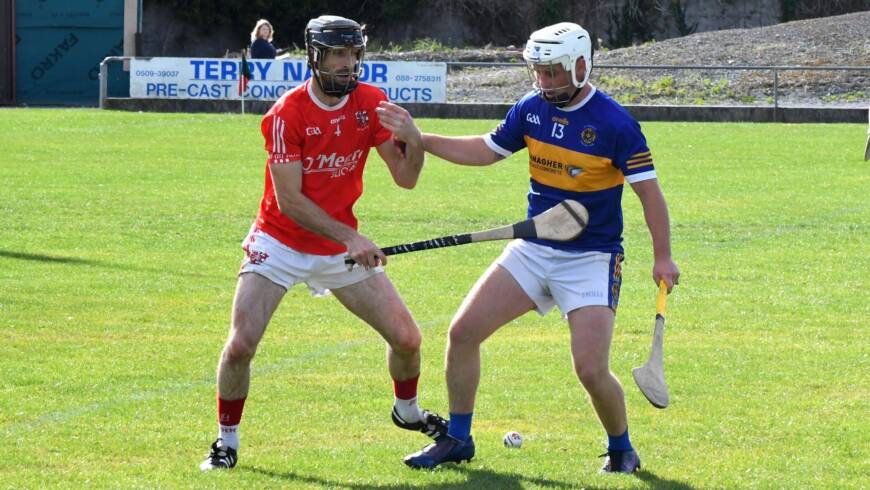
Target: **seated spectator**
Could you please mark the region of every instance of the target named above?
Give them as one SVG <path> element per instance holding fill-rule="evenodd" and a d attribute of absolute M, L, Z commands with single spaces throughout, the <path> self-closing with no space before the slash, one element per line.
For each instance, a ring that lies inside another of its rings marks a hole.
<path fill-rule="evenodd" d="M 251 58 L 260 59 L 274 59 L 276 56 L 276 49 L 271 43 L 273 39 L 273 29 L 271 24 L 265 19 L 260 19 L 251 33 L 251 39 L 250 54 Z"/>

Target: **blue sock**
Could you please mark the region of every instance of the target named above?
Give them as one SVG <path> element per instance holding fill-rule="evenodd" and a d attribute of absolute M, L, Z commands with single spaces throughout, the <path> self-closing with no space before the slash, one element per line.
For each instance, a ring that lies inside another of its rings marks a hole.
<path fill-rule="evenodd" d="M 608 451 L 628 451 L 633 449 L 630 441 L 629 436 L 628 429 L 621 435 L 619 436 L 612 436 L 608 434 Z"/>
<path fill-rule="evenodd" d="M 451 412 L 448 431 L 448 435 L 460 441 L 467 441 L 470 434 L 473 413 L 461 414 Z"/>

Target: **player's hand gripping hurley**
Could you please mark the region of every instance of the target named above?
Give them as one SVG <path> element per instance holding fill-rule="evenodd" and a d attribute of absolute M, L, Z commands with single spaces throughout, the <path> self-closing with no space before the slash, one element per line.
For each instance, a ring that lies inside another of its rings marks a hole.
<path fill-rule="evenodd" d="M 454 246 L 485 241 L 521 238 L 536 238 L 560 241 L 569 241 L 577 237 L 585 228 L 588 223 L 589 217 L 588 212 L 584 206 L 575 200 L 565 200 L 548 210 L 532 218 L 510 225 L 484 231 L 441 237 L 412 243 L 402 244 L 388 247 L 381 249 L 386 256 L 431 249 Z M 354 264 L 354 260 L 348 257 L 344 262 L 350 266 Z"/>
<path fill-rule="evenodd" d="M 659 290 L 656 303 L 656 319 L 652 344 L 649 357 L 644 365 L 633 369 L 632 373 L 638 387 L 651 404 L 657 408 L 663 409 L 667 407 L 669 403 L 668 388 L 664 378 L 663 351 L 664 316 L 667 296 L 667 283 L 662 279 L 659 284 Z"/>

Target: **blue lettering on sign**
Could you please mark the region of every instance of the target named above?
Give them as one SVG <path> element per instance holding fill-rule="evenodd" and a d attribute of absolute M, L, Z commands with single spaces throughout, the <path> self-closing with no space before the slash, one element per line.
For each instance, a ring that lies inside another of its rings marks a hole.
<path fill-rule="evenodd" d="M 236 61 L 222 60 L 190 60 L 189 63 L 194 68 L 193 79 L 198 80 L 220 80 L 225 81 L 234 80 L 238 80 L 240 69 L 240 62 Z M 266 80 L 272 62 L 248 62 L 249 71 L 251 72 L 251 79 Z"/>
<path fill-rule="evenodd" d="M 269 69 L 271 62 L 267 62 L 255 61 L 254 64 L 260 73 L 259 79 L 266 80 Z M 251 73 L 253 79 L 254 71 L 252 68 Z"/>
<path fill-rule="evenodd" d="M 178 94 L 177 84 L 173 83 L 156 83 L 150 82 L 146 84 L 146 95 L 157 97 L 176 97 Z"/>
<path fill-rule="evenodd" d="M 145 97 L 165 98 L 235 99 L 240 71 L 239 59 L 187 59 L 188 70 L 137 69 L 136 74 L 139 78 Z M 443 82 L 443 75 L 421 75 L 416 67 L 392 69 L 389 62 L 374 61 L 362 64 L 359 81 L 376 85 L 392 102 L 432 102 L 442 89 L 436 82 Z M 304 60 L 250 60 L 248 64 L 252 80 L 261 83 L 251 83 L 245 96 L 261 100 L 277 100 L 285 93 L 311 77 L 311 71 Z M 280 73 L 271 66 L 276 63 L 283 68 Z M 187 77 L 192 77 L 187 81 L 182 80 Z"/>
<path fill-rule="evenodd" d="M 379 87 L 391 101 L 408 102 L 427 102 L 432 100 L 431 88 L 409 87 Z"/>
<path fill-rule="evenodd" d="M 205 61 L 205 74 L 204 78 L 208 80 L 218 80 L 219 78 L 218 72 L 220 61 Z"/>
<path fill-rule="evenodd" d="M 362 65 L 363 67 L 360 79 L 362 82 L 376 83 L 380 82 L 385 83 L 387 82 L 387 65 L 383 63 L 370 63 Z"/>
<path fill-rule="evenodd" d="M 292 81 L 301 82 L 311 77 L 311 72 L 306 63 L 302 62 L 284 62 L 283 79 L 285 81 Z"/>
<path fill-rule="evenodd" d="M 222 63 L 221 68 L 221 80 L 235 80 L 237 77 L 237 73 L 239 68 L 239 64 L 234 62 L 230 63 Z"/>
<path fill-rule="evenodd" d="M 190 63 L 194 68 L 194 79 L 201 79 L 200 69 L 205 62 L 206 61 L 200 60 L 191 60 Z"/>
<path fill-rule="evenodd" d="M 246 97 L 251 97 L 257 99 L 274 100 L 279 98 L 287 91 L 294 88 L 297 85 L 257 85 L 251 84 L 246 92 Z"/>
<path fill-rule="evenodd" d="M 201 97 L 204 91 L 207 97 L 207 85 L 201 85 L 192 83 L 188 85 L 186 90 L 189 96 L 194 97 Z"/>
<path fill-rule="evenodd" d="M 215 98 L 213 99 L 229 98 L 233 84 L 202 84 L 192 83 L 187 86 L 186 92 L 190 97 L 203 98 Z"/>
<path fill-rule="evenodd" d="M 384 63 L 364 63 L 360 75 L 360 81 L 372 83 L 387 83 L 388 79 L 388 66 Z M 283 63 L 283 81 L 290 81 L 301 82 L 311 77 L 311 72 L 306 62 L 298 61 L 292 61 Z M 261 71 L 262 75 L 262 79 L 266 79 L 267 66 L 263 67 L 258 67 Z"/>

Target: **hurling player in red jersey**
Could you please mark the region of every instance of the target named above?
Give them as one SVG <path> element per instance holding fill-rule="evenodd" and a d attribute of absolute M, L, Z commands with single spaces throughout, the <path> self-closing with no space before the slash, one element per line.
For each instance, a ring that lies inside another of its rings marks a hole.
<path fill-rule="evenodd" d="M 397 185 L 409 189 L 415 186 L 424 161 L 421 134 L 408 111 L 388 102 L 381 89 L 359 82 L 366 41 L 359 23 L 338 16 L 321 16 L 307 23 L 305 38 L 312 78 L 280 98 L 263 118 L 261 127 L 268 155 L 264 193 L 257 218 L 242 246 L 247 254 L 241 268 L 233 306 L 232 326 L 218 365 L 217 400 L 219 434 L 201 468 L 205 470 L 235 467 L 238 457 L 240 419 L 249 388 L 250 364 L 272 314 L 289 288 L 303 281 L 316 296 L 331 291 L 346 308 L 375 329 L 388 344 L 388 368 L 393 381 L 395 399 L 391 418 L 398 427 L 422 432 L 435 439 L 447 433 L 446 421 L 437 415 L 418 408 L 416 397 L 420 366 L 421 333 L 412 316 L 381 267 L 388 260 L 374 243 L 359 233 L 352 207 L 362 193 L 363 171 L 370 148 L 375 146 Z M 348 255 L 360 265 L 349 270 L 343 261 Z"/>

